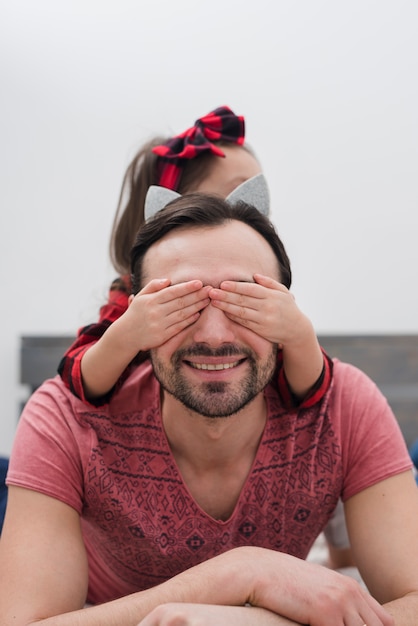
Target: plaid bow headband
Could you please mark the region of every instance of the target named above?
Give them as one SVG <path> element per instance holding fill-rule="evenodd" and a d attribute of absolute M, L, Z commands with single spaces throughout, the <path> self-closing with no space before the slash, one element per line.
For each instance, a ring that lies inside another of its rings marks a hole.
<path fill-rule="evenodd" d="M 245 130 L 244 117 L 235 115 L 229 107 L 222 106 L 196 121 L 194 126 L 164 143 L 153 148 L 153 152 L 160 157 L 158 167 L 159 185 L 173 190 L 177 189 L 182 169 L 186 160 L 194 158 L 203 152 L 209 151 L 216 155 L 221 157 L 225 156 L 221 149 L 211 142 L 220 140 L 240 145 L 244 144 Z"/>

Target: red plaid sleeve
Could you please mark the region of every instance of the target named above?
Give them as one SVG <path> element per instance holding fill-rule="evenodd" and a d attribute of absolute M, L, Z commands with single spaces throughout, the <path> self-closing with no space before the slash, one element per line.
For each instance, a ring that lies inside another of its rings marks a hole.
<path fill-rule="evenodd" d="M 127 310 L 129 297 L 129 283 L 125 277 L 116 280 L 112 284 L 109 294 L 108 302 L 100 308 L 100 314 L 98 322 L 82 327 L 78 332 L 76 339 L 63 356 L 58 367 L 58 372 L 65 384 L 75 396 L 86 402 L 99 406 L 107 402 L 112 394 L 112 392 L 93 402 L 87 400 L 84 393 L 81 372 L 81 360 L 86 351 L 95 343 L 99 340 L 109 326 Z"/>
<path fill-rule="evenodd" d="M 296 399 L 288 383 L 283 366 L 283 356 L 281 351 L 279 351 L 278 389 L 280 396 L 286 407 L 291 408 L 307 408 L 316 404 L 322 399 L 329 388 L 332 380 L 333 370 L 333 363 L 331 359 L 321 347 L 324 359 L 322 371 L 318 379 L 308 392 L 304 398 L 300 399 Z"/>

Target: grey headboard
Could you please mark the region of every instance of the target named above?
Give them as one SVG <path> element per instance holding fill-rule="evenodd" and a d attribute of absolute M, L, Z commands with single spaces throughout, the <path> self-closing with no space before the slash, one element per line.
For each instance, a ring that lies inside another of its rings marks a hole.
<path fill-rule="evenodd" d="M 387 398 L 398 420 L 408 446 L 418 438 L 418 335 L 367 335 L 335 336 L 325 335 L 319 337 L 321 344 L 329 355 L 357 366 L 372 378 Z"/>
<path fill-rule="evenodd" d="M 30 391 L 34 391 L 43 381 L 54 376 L 57 372 L 58 365 L 64 353 L 74 340 L 74 336 L 22 336 L 20 343 L 20 382 L 25 385 L 29 385 Z"/>

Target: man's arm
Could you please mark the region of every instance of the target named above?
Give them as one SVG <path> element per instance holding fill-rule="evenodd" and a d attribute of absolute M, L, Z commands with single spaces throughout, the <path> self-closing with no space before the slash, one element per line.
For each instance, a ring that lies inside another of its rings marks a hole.
<path fill-rule="evenodd" d="M 48 626 L 134 626 L 160 605 L 166 606 L 170 602 L 210 602 L 211 588 L 213 586 L 213 600 L 221 603 L 244 604 L 246 594 L 239 580 L 239 559 L 227 557 L 223 567 L 204 567 L 200 581 L 198 573 L 178 577 L 167 583 L 146 591 L 137 593 L 106 604 L 85 609 L 88 584 L 87 559 L 81 532 L 79 515 L 74 509 L 55 499 L 31 490 L 10 486 L 6 519 L 0 545 L 0 626 L 40 624 Z M 257 622 L 262 626 L 294 624 L 287 620 L 273 621 L 271 612 L 255 609 L 257 618 L 264 614 L 263 621 Z M 199 616 L 201 611 L 200 605 L 196 605 Z M 218 607 L 222 614 L 225 607 Z M 214 614 L 219 617 L 217 609 Z"/>
<path fill-rule="evenodd" d="M 208 567 L 208 577 L 202 575 L 202 584 L 192 585 L 192 578 L 198 581 L 198 576 L 188 577 L 183 585 L 180 576 L 170 583 L 99 606 L 85 609 L 88 583 L 87 560 L 81 533 L 79 515 L 75 510 L 57 500 L 33 491 L 12 486 L 9 489 L 8 513 L 0 546 L 0 622 L 1 626 L 40 624 L 47 626 L 135 626 L 144 618 L 147 624 L 161 624 L 160 619 L 178 611 L 171 602 L 177 600 L 186 624 L 194 624 L 196 619 L 219 626 L 223 623 L 230 626 L 234 623 L 240 626 L 254 624 L 254 618 L 260 626 L 290 626 L 296 623 L 266 610 L 255 607 L 234 607 L 199 604 L 187 605 L 182 600 L 209 600 L 205 589 L 210 587 L 209 582 L 214 579 Z M 244 598 L 238 583 L 238 568 L 233 576 L 233 569 L 225 562 L 225 572 L 229 572 L 222 581 L 222 568 L 217 568 L 216 580 L 220 581 L 226 593 L 217 593 L 218 602 L 223 602 L 229 597 L 232 603 L 238 602 L 240 595 Z M 228 587 L 237 590 L 230 594 Z"/>
<path fill-rule="evenodd" d="M 355 561 L 368 588 L 377 600 L 383 604 L 394 618 L 396 626 L 413 626 L 417 623 L 418 609 L 418 490 L 411 471 L 406 472 L 385 480 L 363 491 L 349 499 L 345 505 L 347 524 Z"/>
<path fill-rule="evenodd" d="M 0 589 L 0 624 L 29 624 L 33 619 L 74 610 L 83 606 L 86 600 L 88 580 L 87 560 L 81 535 L 79 516 L 75 510 L 57 500 L 29 490 L 9 486 L 7 510 L 0 545 L 0 575 L 2 582 Z"/>
<path fill-rule="evenodd" d="M 88 581 L 87 563 L 78 515 L 72 508 L 50 497 L 20 487 L 10 487 L 8 508 L 2 537 L 0 543 L 0 626 L 28 626 L 35 623 L 47 626 L 135 626 L 158 606 L 172 602 L 242 606 L 248 603 L 286 617 L 298 624 L 319 623 L 323 626 L 335 626 L 337 618 L 344 624 L 345 616 L 352 615 L 365 621 L 380 626 L 393 626 L 386 613 L 355 581 L 323 567 L 303 561 L 289 555 L 261 548 L 246 547 L 232 550 L 192 568 L 156 587 L 104 604 L 83 610 L 86 598 Z M 413 621 L 399 621 L 400 626 L 413 625 Z"/>
<path fill-rule="evenodd" d="M 267 610 L 256 607 L 244 607 L 178 603 L 169 603 L 158 607 L 149 614 L 138 626 L 180 626 L 226 626 L 300 626 L 298 623 Z"/>

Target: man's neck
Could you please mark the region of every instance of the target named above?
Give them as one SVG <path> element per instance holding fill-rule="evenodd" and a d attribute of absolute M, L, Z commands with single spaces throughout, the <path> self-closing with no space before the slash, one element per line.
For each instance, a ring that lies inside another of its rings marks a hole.
<path fill-rule="evenodd" d="M 267 414 L 266 403 L 263 394 L 259 394 L 253 401 L 238 413 L 226 418 L 207 418 L 188 410 L 171 396 L 164 398 L 162 405 L 162 418 L 167 438 L 178 468 L 190 493 L 198 505 L 209 515 L 215 519 L 225 521 L 232 515 L 238 501 L 246 480 L 251 470 L 265 426 Z"/>

